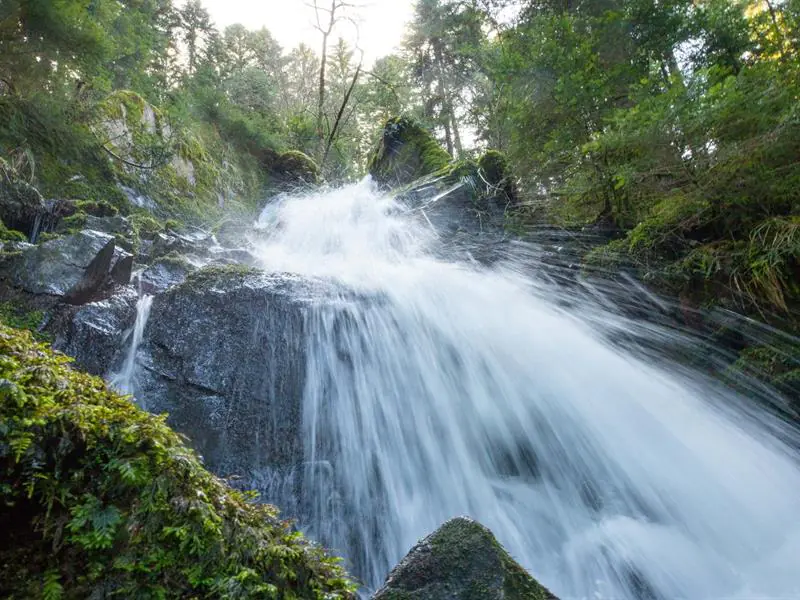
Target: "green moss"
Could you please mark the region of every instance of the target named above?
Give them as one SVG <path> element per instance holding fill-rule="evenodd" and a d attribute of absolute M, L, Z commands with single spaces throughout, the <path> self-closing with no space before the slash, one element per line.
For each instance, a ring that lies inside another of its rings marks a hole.
<path fill-rule="evenodd" d="M 44 232 L 38 235 L 37 242 L 39 244 L 56 239 L 62 237 L 62 234 L 55 232 Z"/>
<path fill-rule="evenodd" d="M 239 493 L 205 470 L 181 437 L 165 426 L 165 416 L 152 416 L 109 390 L 101 379 L 70 370 L 67 359 L 34 342 L 29 333 L 0 326 L 0 521 L 5 541 L 0 550 L 0 596 L 11 598 L 41 598 L 45 587 L 56 597 L 71 599 L 114 596 L 124 598 L 228 598 L 321 599 L 352 598 L 353 587 L 336 561 L 292 530 L 272 506 L 254 503 L 252 495 Z"/>
<path fill-rule="evenodd" d="M 509 170 L 507 159 L 502 152 L 495 150 L 487 150 L 479 159 L 478 164 L 484 177 L 488 183 L 495 185 L 499 185 L 508 177 L 510 169 Z"/>
<path fill-rule="evenodd" d="M 760 345 L 748 347 L 742 350 L 736 363 L 732 366 L 732 370 L 750 376 L 754 376 L 787 393 L 787 397 L 797 400 L 800 396 L 800 350 L 794 340 L 770 345 Z M 799 403 L 796 408 L 800 408 Z"/>
<path fill-rule="evenodd" d="M 0 221 L 0 242 L 14 242 L 16 241 L 27 242 L 28 240 L 27 236 L 23 233 L 15 230 L 6 228 L 2 221 Z"/>
<path fill-rule="evenodd" d="M 100 113 L 108 119 L 121 120 L 124 118 L 126 123 L 130 125 L 138 125 L 142 120 L 147 104 L 144 98 L 135 92 L 128 90 L 117 90 L 108 96 L 98 107 Z"/>
<path fill-rule="evenodd" d="M 177 252 L 173 251 L 157 259 L 154 263 L 154 265 L 160 264 L 178 267 L 188 270 L 194 270 L 195 268 L 186 258 L 185 256 Z"/>
<path fill-rule="evenodd" d="M 214 265 L 205 267 L 190 274 L 187 279 L 182 285 L 195 289 L 206 289 L 218 285 L 244 281 L 250 277 L 262 275 L 263 271 L 254 267 L 237 264 L 231 264 L 229 265 Z"/>
<path fill-rule="evenodd" d="M 164 232 L 164 225 L 147 212 L 136 212 L 130 216 L 131 225 L 136 235 L 142 239 L 153 239 L 159 233 Z"/>
<path fill-rule="evenodd" d="M 69 234 L 76 233 L 84 228 L 86 224 L 88 215 L 82 212 L 76 212 L 76 213 L 61 220 L 56 227 L 56 233 L 63 234 Z"/>
<path fill-rule="evenodd" d="M 421 542 L 392 573 L 388 585 L 376 594 L 376 600 L 444 600 L 455 598 L 466 600 L 554 600 L 554 596 L 537 582 L 511 558 L 487 528 L 469 519 L 461 517 L 450 520 Z"/>
<path fill-rule="evenodd" d="M 43 341 L 48 339 L 48 336 L 39 331 L 45 320 L 45 313 L 40 310 L 32 310 L 19 302 L 8 301 L 0 303 L 0 322 L 12 328 L 28 330 L 38 339 Z"/>
<path fill-rule="evenodd" d="M 77 213 L 79 212 L 102 218 L 115 216 L 119 214 L 118 208 L 105 200 L 78 200 L 73 203 Z"/>
<path fill-rule="evenodd" d="M 272 168 L 273 174 L 282 180 L 310 184 L 318 184 L 321 180 L 320 168 L 312 158 L 300 151 L 292 150 L 283 153 L 279 155 Z"/>
<path fill-rule="evenodd" d="M 388 120 L 385 124 L 381 141 L 368 166 L 369 172 L 380 185 L 387 187 L 396 187 L 404 185 L 448 167 L 452 159 L 448 153 L 440 146 L 431 133 L 411 119 L 404 117 L 396 117 Z"/>

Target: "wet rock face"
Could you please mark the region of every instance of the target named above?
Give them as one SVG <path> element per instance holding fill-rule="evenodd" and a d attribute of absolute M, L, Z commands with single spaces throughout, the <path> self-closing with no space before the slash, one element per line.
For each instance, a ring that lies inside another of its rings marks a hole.
<path fill-rule="evenodd" d="M 114 277 L 118 283 L 126 283 L 125 276 L 130 277 L 131 260 L 129 255 L 116 247 L 114 238 L 110 234 L 89 230 L 84 230 L 76 234 L 52 240 L 36 246 L 28 246 L 18 253 L 6 258 L 0 266 L 0 278 L 6 279 L 13 285 L 33 294 L 45 294 L 61 297 L 68 303 L 81 304 L 91 300 L 108 281 L 115 266 Z"/>
<path fill-rule="evenodd" d="M 373 600 L 556 600 L 555 596 L 535 580 L 513 560 L 497 541 L 491 531 L 471 519 L 460 517 L 448 521 L 432 534 L 420 541 L 390 573 L 383 587 L 373 596 Z"/>
<path fill-rule="evenodd" d="M 305 319 L 307 312 L 323 295 L 328 284 L 265 274 L 239 267 L 216 267 L 196 272 L 184 283 L 155 298 L 143 342 L 138 354 L 139 366 L 136 387 L 136 399 L 151 412 L 168 412 L 170 425 L 187 436 L 212 470 L 223 476 L 234 475 L 250 478 L 256 473 L 276 468 L 290 468 L 302 462 L 301 413 L 306 364 Z"/>
<path fill-rule="evenodd" d="M 134 324 L 138 294 L 131 286 L 120 287 L 110 298 L 76 307 L 68 307 L 60 312 L 48 328 L 54 335 L 53 348 L 75 358 L 75 367 L 94 375 L 107 376 L 125 349 L 126 334 Z"/>
<path fill-rule="evenodd" d="M 197 270 L 197 266 L 182 257 L 165 257 L 156 261 L 142 272 L 138 281 L 143 294 L 155 295 L 160 294 L 175 286 L 182 284 L 187 278 L 189 274 Z"/>

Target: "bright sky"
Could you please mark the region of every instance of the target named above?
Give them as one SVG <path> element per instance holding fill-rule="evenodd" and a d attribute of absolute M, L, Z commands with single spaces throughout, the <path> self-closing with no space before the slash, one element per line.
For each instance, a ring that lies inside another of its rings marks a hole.
<path fill-rule="evenodd" d="M 265 25 L 286 51 L 303 41 L 319 52 L 320 35 L 313 27 L 314 13 L 309 0 L 202 0 L 219 30 L 230 24 L 241 23 L 250 29 L 258 29 Z M 414 0 L 348 0 L 359 7 L 350 9 L 348 13 L 359 22 L 358 33 L 359 46 L 365 51 L 365 63 L 370 64 L 376 59 L 392 52 L 401 43 L 405 25 L 411 18 Z M 340 36 L 353 45 L 356 41 L 356 28 L 350 23 L 345 21 L 338 24 L 332 36 L 332 44 Z M 320 0 L 320 5 L 330 6 L 330 0 Z"/>

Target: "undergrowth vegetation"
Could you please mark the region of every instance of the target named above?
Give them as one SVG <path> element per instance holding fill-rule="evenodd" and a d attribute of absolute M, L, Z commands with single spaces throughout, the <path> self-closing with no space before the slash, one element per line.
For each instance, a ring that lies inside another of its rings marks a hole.
<path fill-rule="evenodd" d="M 126 598 L 240 598 L 319 599 L 352 598 L 354 587 L 337 563 L 279 518 L 275 507 L 257 503 L 253 495 L 235 491 L 205 469 L 180 436 L 165 426 L 164 417 L 149 414 L 109 390 L 101 379 L 70 370 L 68 359 L 35 342 L 29 333 L 0 326 L 0 526 L 5 539 L 0 550 L 0 596 L 11 599 L 115 597 Z"/>

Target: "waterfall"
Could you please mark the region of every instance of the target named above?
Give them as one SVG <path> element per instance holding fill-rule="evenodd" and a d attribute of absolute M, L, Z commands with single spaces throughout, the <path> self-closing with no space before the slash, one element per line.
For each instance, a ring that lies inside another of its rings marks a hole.
<path fill-rule="evenodd" d="M 135 391 L 136 354 L 143 338 L 153 300 L 153 296 L 145 294 L 139 297 L 136 307 L 136 315 L 134 325 L 130 335 L 130 345 L 124 361 L 119 371 L 112 374 L 109 378 L 110 385 L 120 393 L 133 395 Z"/>
<path fill-rule="evenodd" d="M 422 217 L 365 182 L 336 190 L 289 198 L 267 208 L 260 226 L 270 233 L 258 251 L 265 270 L 333 279 L 363 296 L 363 302 L 332 303 L 308 313 L 308 362 L 303 415 L 306 448 L 305 499 L 308 508 L 300 523 L 311 535 L 342 553 L 367 590 L 379 586 L 391 566 L 420 538 L 454 515 L 468 515 L 485 524 L 523 566 L 561 598 L 625 599 L 800 598 L 800 524 L 800 470 L 796 429 L 699 373 L 623 349 L 606 334 L 634 326 L 599 305 L 574 298 L 512 257 L 492 267 L 477 265 L 460 249 L 448 253 L 447 241 Z"/>

